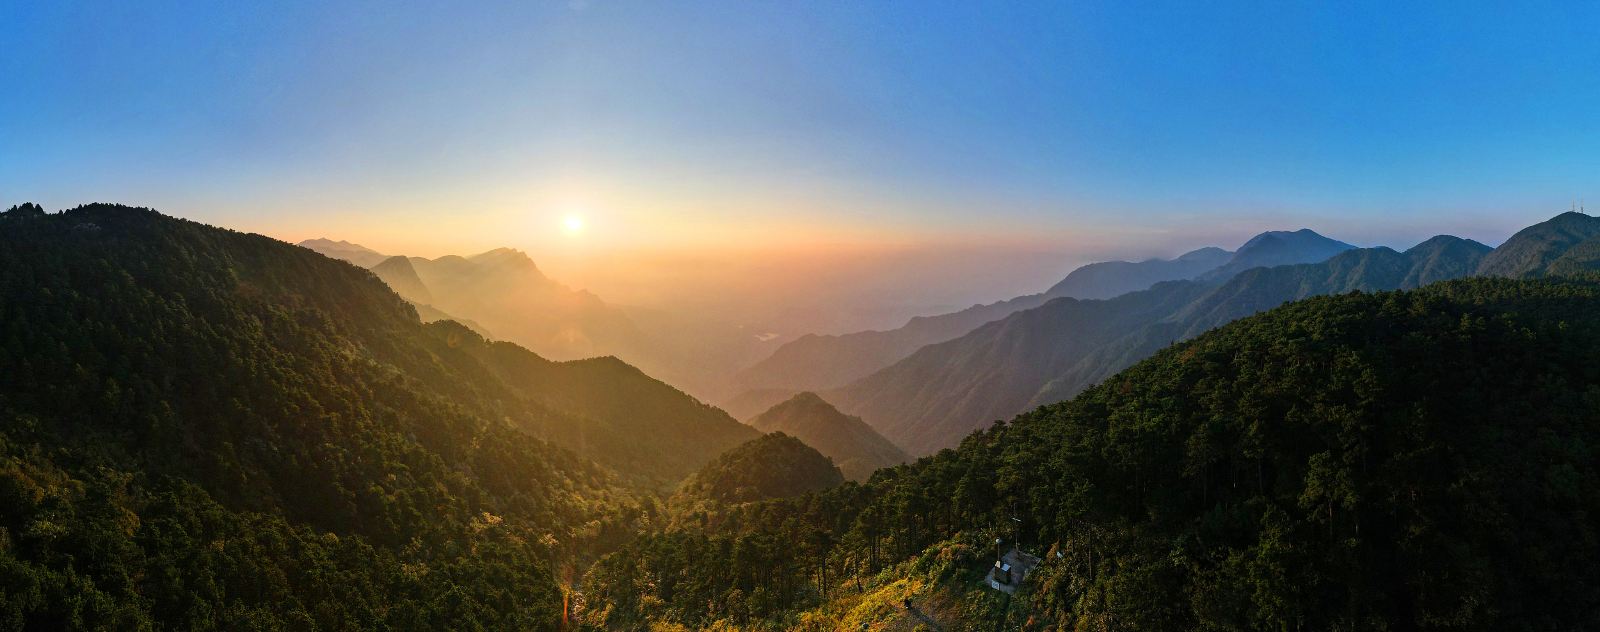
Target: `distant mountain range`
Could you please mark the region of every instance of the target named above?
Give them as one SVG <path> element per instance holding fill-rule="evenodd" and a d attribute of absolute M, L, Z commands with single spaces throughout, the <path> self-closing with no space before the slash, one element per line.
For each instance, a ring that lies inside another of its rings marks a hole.
<path fill-rule="evenodd" d="M 1251 268 L 1321 261 L 1355 247 L 1344 242 L 1327 238 L 1309 229 L 1302 229 L 1295 231 L 1270 231 L 1255 236 L 1242 245 L 1226 263 L 1201 275 L 1205 280 L 1225 280 L 1240 272 Z"/>
<path fill-rule="evenodd" d="M 302 241 L 299 245 L 316 251 L 333 258 L 345 260 L 365 268 L 372 268 L 390 257 L 360 245 L 346 241 L 318 238 Z"/>
<path fill-rule="evenodd" d="M 390 256 L 369 268 L 403 298 L 415 304 L 430 305 L 435 301 L 432 294 L 417 273 L 415 265 L 406 256 Z"/>
<path fill-rule="evenodd" d="M 550 361 L 512 343 L 488 341 L 463 326 L 447 321 L 428 325 L 429 330 L 457 352 L 472 357 L 494 377 L 533 402 L 564 415 L 560 423 L 524 423 L 519 426 L 532 435 L 563 447 L 632 477 L 641 486 L 666 490 L 723 452 L 761 435 L 757 430 L 611 356 L 556 362 Z"/>
<path fill-rule="evenodd" d="M 554 364 L 506 344 L 488 347 L 454 323 L 422 324 L 413 308 L 366 270 L 279 241 L 163 216 L 151 210 L 99 204 L 51 214 L 26 204 L 0 215 L 0 467 L 0 608 L 12 627 L 136 629 L 247 628 L 360 629 L 556 629 L 565 614 L 557 569 L 602 553 L 639 527 L 644 492 L 627 482 L 686 474 L 699 466 L 647 449 L 611 455 L 601 438 L 624 433 L 669 442 L 688 438 L 706 459 L 759 433 L 619 363 Z M 515 374 L 516 363 L 538 367 L 538 373 Z M 600 467 L 577 453 L 591 454 L 613 467 Z"/>
<path fill-rule="evenodd" d="M 1600 553 L 1600 372 L 1600 277 L 1532 279 L 1475 278 L 1439 282 L 1417 290 L 1312 297 L 1239 320 L 1166 348 L 1068 401 L 1037 408 L 965 437 L 959 445 L 857 484 L 736 509 L 677 531 L 648 534 L 598 563 L 584 578 L 587 623 L 597 629 L 718 629 L 730 610 L 748 618 L 741 629 L 878 630 L 1590 630 L 1600 621 L 1593 561 Z M 1346 261 L 1386 270 L 1376 276 L 1403 280 L 1459 253 L 1481 254 L 1484 249 L 1464 240 L 1444 240 L 1402 253 L 1380 252 Z M 1032 569 L 1004 596 L 976 578 L 997 561 Z M 1506 276 L 1544 275 L 1584 240 L 1497 271 Z M 1304 268 L 1296 277 L 1333 288 L 1364 285 L 1349 274 L 1317 275 Z"/>
<path fill-rule="evenodd" d="M 763 432 L 781 432 L 795 437 L 833 460 L 848 479 L 860 481 L 865 480 L 876 470 L 908 462 L 910 458 L 905 452 L 886 439 L 857 417 L 845 415 L 813 392 L 801 392 L 749 420 L 749 424 Z"/>
<path fill-rule="evenodd" d="M 0 214 L 0 568 L 7 621 L 22 629 L 569 629 L 715 628 L 737 612 L 754 629 L 859 629 L 858 614 L 888 611 L 912 597 L 955 629 L 993 625 L 996 596 L 968 572 L 987 566 L 997 523 L 1043 560 L 1004 607 L 1059 630 L 1117 621 L 1138 629 L 1444 627 L 1587 629 L 1595 618 L 1596 474 L 1600 276 L 1524 280 L 1600 270 L 1600 220 L 1572 212 L 1520 231 L 1498 248 L 1439 235 L 1407 250 L 1347 248 L 1320 262 L 1248 268 L 1229 277 L 1170 280 L 1108 299 L 1054 298 L 928 347 L 839 390 L 791 395 L 754 419 L 767 435 L 611 356 L 557 362 L 454 321 L 425 323 L 394 286 L 438 296 L 456 283 L 483 283 L 480 268 L 538 274 L 520 253 L 498 251 L 447 262 L 378 258 L 379 273 L 278 241 L 104 203 L 51 214 L 29 203 Z M 960 440 L 957 448 L 868 476 L 867 471 L 905 459 L 892 440 L 921 455 Z M 1077 393 L 1070 402 L 1043 406 L 973 433 L 990 419 Z"/>
<path fill-rule="evenodd" d="M 1266 232 L 1249 239 L 1235 251 L 1206 247 L 1170 260 L 1093 263 L 1077 269 L 1046 292 L 936 316 L 915 318 L 899 329 L 794 339 L 730 378 L 727 368 L 757 355 L 747 333 L 742 353 L 723 354 L 688 340 L 728 338 L 726 330 L 683 336 L 673 333 L 706 325 L 688 319 L 644 318 L 547 279 L 525 254 L 505 248 L 469 257 L 379 258 L 372 270 L 408 299 L 440 314 L 458 314 L 472 326 L 560 358 L 612 353 L 693 392 L 724 394 L 718 401 L 745 420 L 802 392 L 814 392 L 846 414 L 858 416 L 890 442 L 915 456 L 953 445 L 971 431 L 1034 406 L 1064 400 L 1160 348 L 1228 322 L 1292 300 L 1320 294 L 1412 288 L 1436 281 L 1474 275 L 1520 276 L 1589 269 L 1600 259 L 1596 219 L 1570 212 L 1518 233 L 1497 249 L 1450 236 L 1437 236 L 1402 253 L 1386 248 L 1358 248 L 1307 229 Z M 344 256 L 370 260 L 383 255 L 351 243 L 321 240 L 310 244 Z"/>
<path fill-rule="evenodd" d="M 719 406 L 737 419 L 748 422 L 753 417 L 781 403 L 798 394 L 798 392 L 790 389 L 775 388 L 771 389 L 754 389 L 745 391 L 722 402 Z"/>
<path fill-rule="evenodd" d="M 1519 232 L 1496 249 L 1452 236 L 1436 236 L 1402 253 L 1388 248 L 1354 248 L 1308 231 L 1266 233 L 1249 241 L 1226 264 L 1195 279 L 1160 283 L 1149 289 L 1104 300 L 1055 299 L 979 327 L 955 339 L 923 347 L 895 364 L 821 395 L 846 413 L 858 415 L 896 444 L 919 456 L 954 445 L 972 431 L 1035 406 L 1061 401 L 1166 346 L 1234 320 L 1295 300 L 1321 294 L 1415 288 L 1437 281 L 1475 275 L 1523 278 L 1600 267 L 1600 219 L 1568 212 Z M 1322 262 L 1245 267 L 1248 263 L 1284 262 L 1327 255 Z"/>
<path fill-rule="evenodd" d="M 1073 270 L 1068 276 L 1045 292 L 1048 297 L 1069 297 L 1085 299 L 1102 299 L 1144 289 L 1163 281 L 1194 278 L 1228 263 L 1234 256 L 1234 252 L 1215 247 L 1206 247 L 1186 253 L 1172 260 L 1151 259 L 1138 262 L 1114 261 L 1088 264 Z"/>
<path fill-rule="evenodd" d="M 347 241 L 312 239 L 300 245 L 369 269 L 404 298 L 413 303 L 425 320 L 458 320 L 485 336 L 512 341 L 552 360 L 568 360 L 610 355 L 618 357 L 707 401 L 723 395 L 731 373 L 771 353 L 783 340 L 756 335 L 762 333 L 711 319 L 691 319 L 657 311 L 614 306 L 586 291 L 572 289 L 548 278 L 528 255 L 515 249 L 501 248 L 471 256 L 415 257 L 389 256 Z"/>
<path fill-rule="evenodd" d="M 1211 247 L 1191 251 L 1171 260 L 1153 259 L 1137 262 L 1117 261 L 1088 264 L 1075 270 L 1044 293 L 1029 295 L 938 316 L 913 318 L 901 328 L 887 331 L 870 331 L 841 335 L 806 335 L 785 344 L 768 357 L 740 372 L 735 378 L 735 392 L 825 390 L 842 387 L 898 362 L 924 346 L 955 339 L 987 323 L 1042 305 L 1055 298 L 1103 299 L 1145 289 L 1159 282 L 1195 278 L 1205 275 L 1220 279 L 1217 270 L 1319 261 L 1353 246 L 1304 230 L 1292 232 L 1268 232 L 1248 240 L 1237 252 Z M 736 399 L 723 400 L 738 405 Z"/>
<path fill-rule="evenodd" d="M 752 391 L 780 391 L 790 393 L 806 390 L 821 390 L 849 383 L 903 358 L 920 347 L 956 337 L 980 325 L 1021 310 L 1038 306 L 1048 299 L 1042 295 L 1031 295 L 986 305 L 975 305 L 959 312 L 935 316 L 914 318 L 901 328 L 887 331 L 868 331 L 839 335 L 806 335 L 784 344 L 765 359 L 738 373 L 734 378 L 736 397 Z"/>

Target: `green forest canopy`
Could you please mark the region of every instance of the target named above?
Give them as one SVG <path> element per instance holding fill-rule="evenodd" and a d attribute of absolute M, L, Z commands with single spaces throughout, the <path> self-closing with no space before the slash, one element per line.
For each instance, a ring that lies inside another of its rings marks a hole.
<path fill-rule="evenodd" d="M 1021 516 L 1024 545 L 1048 556 L 1020 598 L 1030 599 L 1032 627 L 1127 629 L 1577 629 L 1600 626 L 1600 583 L 1595 566 L 1600 479 L 1595 467 L 1600 428 L 1600 279 L 1478 279 L 1446 282 L 1415 291 L 1318 297 L 1286 305 L 1168 348 L 1068 402 L 1044 407 L 967 438 L 959 448 L 817 494 L 744 507 L 706 530 L 679 530 L 641 539 L 599 562 L 586 579 L 587 614 L 597 623 L 625 628 L 648 620 L 702 626 L 719 620 L 778 629 L 796 625 L 798 612 L 821 604 L 851 576 L 873 575 L 948 539 L 988 531 Z M 697 572 L 697 562 L 720 559 L 717 573 Z"/>
<path fill-rule="evenodd" d="M 0 629 L 290 628 L 552 629 L 563 616 L 558 571 L 629 536 L 645 508 L 610 473 L 564 450 L 530 438 L 512 424 L 559 423 L 564 417 L 483 376 L 488 371 L 421 326 L 414 311 L 366 271 L 278 241 L 169 218 L 144 209 L 95 204 L 51 216 L 22 208 L 0 216 L 0 418 L 0 621 Z"/>

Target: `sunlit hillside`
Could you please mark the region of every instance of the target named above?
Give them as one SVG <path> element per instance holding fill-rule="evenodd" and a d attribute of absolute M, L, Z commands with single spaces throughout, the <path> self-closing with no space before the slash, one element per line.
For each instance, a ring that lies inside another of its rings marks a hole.
<path fill-rule="evenodd" d="M 1600 4 L 1147 2 L 411 2 L 0 2 L 0 420 L 0 631 L 1030 632 L 1600 630 L 1600 243 L 1595 150 L 1600 137 Z"/>

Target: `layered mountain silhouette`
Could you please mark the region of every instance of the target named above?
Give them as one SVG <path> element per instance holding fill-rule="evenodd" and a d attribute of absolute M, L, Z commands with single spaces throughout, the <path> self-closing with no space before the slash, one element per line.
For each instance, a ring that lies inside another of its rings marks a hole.
<path fill-rule="evenodd" d="M 348 261 L 364 268 L 372 268 L 390 257 L 363 246 L 346 241 L 318 238 L 304 241 L 298 244 L 331 257 Z"/>
<path fill-rule="evenodd" d="M 1352 246 L 1304 229 L 1291 232 L 1279 231 L 1263 233 L 1247 241 L 1236 253 L 1212 246 L 1192 251 L 1171 260 L 1154 259 L 1138 262 L 1117 261 L 1088 264 L 1077 269 L 1044 293 L 1024 296 L 987 305 L 977 305 L 955 313 L 911 319 L 904 327 L 887 331 L 870 331 L 841 335 L 806 335 L 784 344 L 769 357 L 740 372 L 735 378 L 736 392 L 756 390 L 825 390 L 845 386 L 905 358 L 926 345 L 952 340 L 987 323 L 1042 305 L 1055 298 L 1103 299 L 1148 288 L 1159 282 L 1204 277 L 1218 282 L 1238 271 L 1258 266 L 1321 261 Z"/>
<path fill-rule="evenodd" d="M 740 372 L 734 379 L 739 395 L 751 391 L 784 391 L 821 390 L 846 384 L 894 362 L 923 346 L 956 337 L 980 325 L 1041 304 L 1048 299 L 1042 295 L 1032 295 L 986 305 L 975 305 L 959 312 L 927 317 L 915 317 L 900 328 L 886 331 L 868 331 L 839 335 L 806 335 L 784 344 L 768 357 Z"/>
<path fill-rule="evenodd" d="M 1323 263 L 1250 269 L 1160 320 L 1143 326 L 1086 356 L 1068 371 L 1044 384 L 1025 407 L 1030 407 L 1064 400 L 1178 340 L 1187 339 L 1224 324 L 1294 300 L 1318 295 L 1414 288 L 1444 280 L 1469 276 L 1491 249 L 1483 244 L 1451 236 L 1437 236 L 1401 253 L 1382 247 L 1347 251 Z"/>
<path fill-rule="evenodd" d="M 863 422 L 860 418 L 843 414 L 815 393 L 802 392 L 750 419 L 748 424 L 763 432 L 780 432 L 795 437 L 833 460 L 848 479 L 860 481 L 865 480 L 876 470 L 901 464 L 911 460 L 907 454 Z"/>
<path fill-rule="evenodd" d="M 1201 275 L 1206 280 L 1225 280 L 1242 271 L 1257 267 L 1316 262 L 1325 260 L 1343 251 L 1353 249 L 1352 245 L 1325 237 L 1309 229 L 1302 229 L 1295 231 L 1270 231 L 1257 235 L 1241 246 L 1226 263 Z"/>
<path fill-rule="evenodd" d="M 495 378 L 535 403 L 566 414 L 562 423 L 522 423 L 521 429 L 628 475 L 643 486 L 666 490 L 727 449 L 760 436 L 761 432 L 611 356 L 559 362 L 548 360 L 512 343 L 488 341 L 462 325 L 445 321 L 428 325 L 431 333 L 445 341 L 453 350 L 473 358 Z"/>
<path fill-rule="evenodd" d="M 392 256 L 369 268 L 375 274 L 403 298 L 415 304 L 431 305 L 434 299 L 431 292 L 422 281 L 410 259 L 402 256 Z"/>
<path fill-rule="evenodd" d="M 789 389 L 773 388 L 771 389 L 754 389 L 745 391 L 724 401 L 718 406 L 736 418 L 747 422 L 755 416 L 795 396 L 799 392 Z"/>
<path fill-rule="evenodd" d="M 1062 298 L 981 326 L 956 339 L 923 347 L 905 359 L 846 386 L 821 393 L 841 410 L 861 417 L 891 441 L 916 457 L 952 446 L 974 430 L 1022 411 L 1042 386 L 1100 348 L 1128 334 L 1136 324 L 1155 322 L 1199 298 L 1212 286 L 1203 282 L 1175 281 L 1105 301 Z"/>
<path fill-rule="evenodd" d="M 684 434 L 707 444 L 705 426 L 725 430 L 731 446 L 756 433 L 623 366 L 543 366 L 538 374 L 519 374 L 500 354 L 531 364 L 547 364 L 521 349 L 482 350 L 467 330 L 453 323 L 422 324 L 415 310 L 369 271 L 292 245 L 122 206 L 90 205 L 55 214 L 20 212 L 0 215 L 0 414 L 0 530 L 7 617 L 45 628 L 454 628 L 554 629 L 564 610 L 554 568 L 603 552 L 636 528 L 642 506 L 625 477 L 693 469 L 640 449 L 604 468 L 572 452 L 601 430 L 638 443 Z M 615 389 L 619 397 L 605 401 L 582 391 Z"/>
<path fill-rule="evenodd" d="M 924 347 L 896 364 L 822 395 L 848 413 L 858 415 L 891 440 L 916 456 L 954 445 L 971 431 L 1035 406 L 1064 400 L 1162 348 L 1236 319 L 1308 296 L 1348 292 L 1404 289 L 1478 273 L 1496 259 L 1488 246 L 1449 236 L 1437 236 L 1402 253 L 1386 248 L 1355 249 L 1304 230 L 1266 233 L 1245 244 L 1228 264 L 1191 281 L 1173 281 L 1104 301 L 1055 300 L 983 326 L 957 339 Z M 1524 231 L 1494 252 L 1540 253 L 1515 257 L 1525 264 L 1507 267 L 1523 276 L 1546 273 L 1546 268 L 1580 242 L 1593 218 L 1563 216 Z M 1290 244 L 1306 245 L 1305 256 L 1334 253 L 1327 261 L 1240 269 L 1225 278 L 1222 273 L 1254 261 L 1284 261 Z"/>
<path fill-rule="evenodd" d="M 1047 297 L 1068 297 L 1084 299 L 1105 299 L 1148 288 L 1162 281 L 1194 278 L 1226 264 L 1235 257 L 1235 253 L 1216 247 L 1206 247 L 1186 253 L 1172 260 L 1152 259 L 1138 262 L 1118 261 L 1092 263 L 1075 269 L 1068 276 L 1045 292 Z"/>
<path fill-rule="evenodd" d="M 416 304 L 426 320 L 451 319 L 467 323 L 480 333 L 516 343 L 552 360 L 566 360 L 613 355 L 703 398 L 722 395 L 730 373 L 766 355 L 780 343 L 751 331 L 711 319 L 689 319 L 657 311 L 614 306 L 588 291 L 572 289 L 546 276 L 526 253 L 508 247 L 469 256 L 417 257 L 387 257 L 353 243 L 321 239 L 302 242 L 302 246 L 370 268 L 399 294 Z"/>
<path fill-rule="evenodd" d="M 1592 560 L 1599 554 L 1600 418 L 1600 281 L 1592 277 L 1525 280 L 1478 278 L 1440 282 L 1417 290 L 1312 297 L 1239 320 L 1163 350 L 1068 401 L 1035 409 L 967 437 L 960 445 L 866 482 L 760 507 L 692 532 L 648 536 L 601 561 L 584 582 L 596 627 L 640 629 L 659 621 L 707 629 L 732 608 L 744 608 L 750 627 L 852 629 L 894 618 L 893 630 L 936 623 L 944 629 L 995 629 L 998 595 L 971 573 L 993 563 L 992 538 L 1016 533 L 1021 549 L 1043 558 L 1004 602 L 1020 629 L 1212 630 L 1217 629 L 1592 629 L 1600 618 Z M 826 561 L 837 560 L 835 590 L 784 590 L 783 585 L 829 571 Z M 770 576 L 771 598 L 753 605 L 740 587 Z M 703 573 L 708 558 L 723 562 Z"/>

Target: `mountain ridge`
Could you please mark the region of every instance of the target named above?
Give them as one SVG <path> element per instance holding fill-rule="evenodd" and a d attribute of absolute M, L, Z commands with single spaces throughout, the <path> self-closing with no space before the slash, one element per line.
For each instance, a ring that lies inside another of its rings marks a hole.
<path fill-rule="evenodd" d="M 1541 274 L 1563 253 L 1582 242 L 1600 235 L 1600 219 L 1573 210 L 1558 215 L 1546 221 L 1523 229 L 1514 234 L 1481 263 L 1477 275 L 1485 276 L 1518 277 Z"/>
<path fill-rule="evenodd" d="M 1485 245 L 1448 236 L 1436 236 L 1400 253 L 1386 247 L 1354 249 L 1304 230 L 1263 234 L 1240 249 L 1242 262 L 1283 256 L 1285 238 L 1309 240 L 1323 250 L 1339 250 L 1327 261 L 1245 269 L 1222 281 L 1209 273 L 1194 281 L 1174 281 L 1089 306 L 1052 302 L 1015 314 L 946 343 L 925 347 L 899 363 L 826 394 L 843 412 L 857 415 L 915 456 L 948 447 L 973 430 L 1026 409 L 1063 400 L 1168 345 L 1236 319 L 1306 296 L 1328 293 L 1409 288 L 1429 282 L 1469 275 L 1489 250 Z"/>
<path fill-rule="evenodd" d="M 1292 231 L 1266 231 L 1251 238 L 1238 248 L 1228 262 L 1202 275 L 1203 279 L 1211 281 L 1225 280 L 1242 271 L 1258 267 L 1318 262 L 1355 247 L 1347 243 L 1325 237 L 1307 227 Z"/>
<path fill-rule="evenodd" d="M 97 203 L 53 214 L 0 214 L 0 419 L 0 525 L 9 535 L 0 551 L 6 618 L 27 627 L 164 628 L 551 628 L 564 613 L 555 568 L 606 552 L 636 528 L 642 505 L 611 471 L 522 432 L 512 424 L 566 425 L 572 418 L 529 401 L 483 375 L 483 367 L 428 332 L 412 307 L 371 272 L 277 240 L 164 216 L 150 210 Z"/>
<path fill-rule="evenodd" d="M 758 430 L 768 433 L 779 432 L 795 437 L 830 458 L 849 480 L 862 481 L 868 479 L 875 471 L 910 461 L 910 456 L 857 417 L 845 415 L 815 393 L 807 391 L 799 393 L 750 419 L 749 424 Z"/>
<path fill-rule="evenodd" d="M 1238 271 L 1264 263 L 1298 263 L 1322 260 L 1352 246 L 1324 237 L 1306 228 L 1296 231 L 1272 231 L 1256 234 L 1235 252 L 1212 246 L 1192 250 L 1171 260 L 1151 259 L 1139 262 L 1115 261 L 1093 263 L 1078 267 L 1045 292 L 972 307 L 954 313 L 913 318 L 897 330 L 868 331 L 839 335 L 806 335 L 784 344 L 767 357 L 737 373 L 735 396 L 754 390 L 825 391 L 844 387 L 904 359 L 922 347 L 959 338 L 982 325 L 1062 297 L 1104 299 L 1147 289 L 1160 282 L 1190 279 L 1222 282 Z"/>
<path fill-rule="evenodd" d="M 615 629 L 663 621 L 709 628 L 732 607 L 743 607 L 751 628 L 801 621 L 816 629 L 904 629 L 933 622 L 948 629 L 990 629 L 1001 618 L 1041 629 L 1287 629 L 1591 628 L 1599 619 L 1589 560 L 1600 552 L 1596 460 L 1600 437 L 1600 274 L 1578 278 L 1449 280 L 1414 290 L 1315 296 L 1252 315 L 1164 349 L 1066 402 L 1040 407 L 974 433 L 957 446 L 868 481 L 741 510 L 700 528 L 647 537 L 600 561 L 585 578 L 586 622 Z M 1014 537 L 1033 570 L 1003 596 L 983 580 L 997 553 L 996 535 Z M 700 561 L 736 546 L 748 553 L 710 574 L 692 574 Z M 794 532 L 808 535 L 769 548 L 755 543 Z M 754 586 L 768 599 L 747 608 L 743 588 Z"/>
<path fill-rule="evenodd" d="M 1227 263 L 1236 253 L 1214 246 L 1209 246 L 1187 252 L 1170 260 L 1152 258 L 1137 262 L 1115 261 L 1093 263 L 1078 267 L 1044 293 L 1049 297 L 1068 297 L 1086 299 L 1106 299 L 1130 292 L 1146 289 L 1158 282 L 1194 278 Z"/>
<path fill-rule="evenodd" d="M 433 320 L 448 318 L 471 323 L 474 329 L 518 344 L 551 359 L 568 360 L 615 355 L 657 377 L 707 400 L 722 396 L 728 375 L 768 353 L 778 345 L 751 332 L 713 319 L 689 319 L 652 310 L 612 305 L 588 290 L 571 288 L 545 275 L 529 254 L 516 248 L 502 247 L 466 256 L 406 257 L 416 277 L 415 282 L 391 259 L 375 264 L 373 270 L 403 293 L 429 299 L 412 301 Z M 350 256 L 350 248 L 330 248 L 325 254 L 337 258 Z M 351 243 L 322 241 L 301 243 L 321 247 L 340 244 L 371 251 Z"/>

